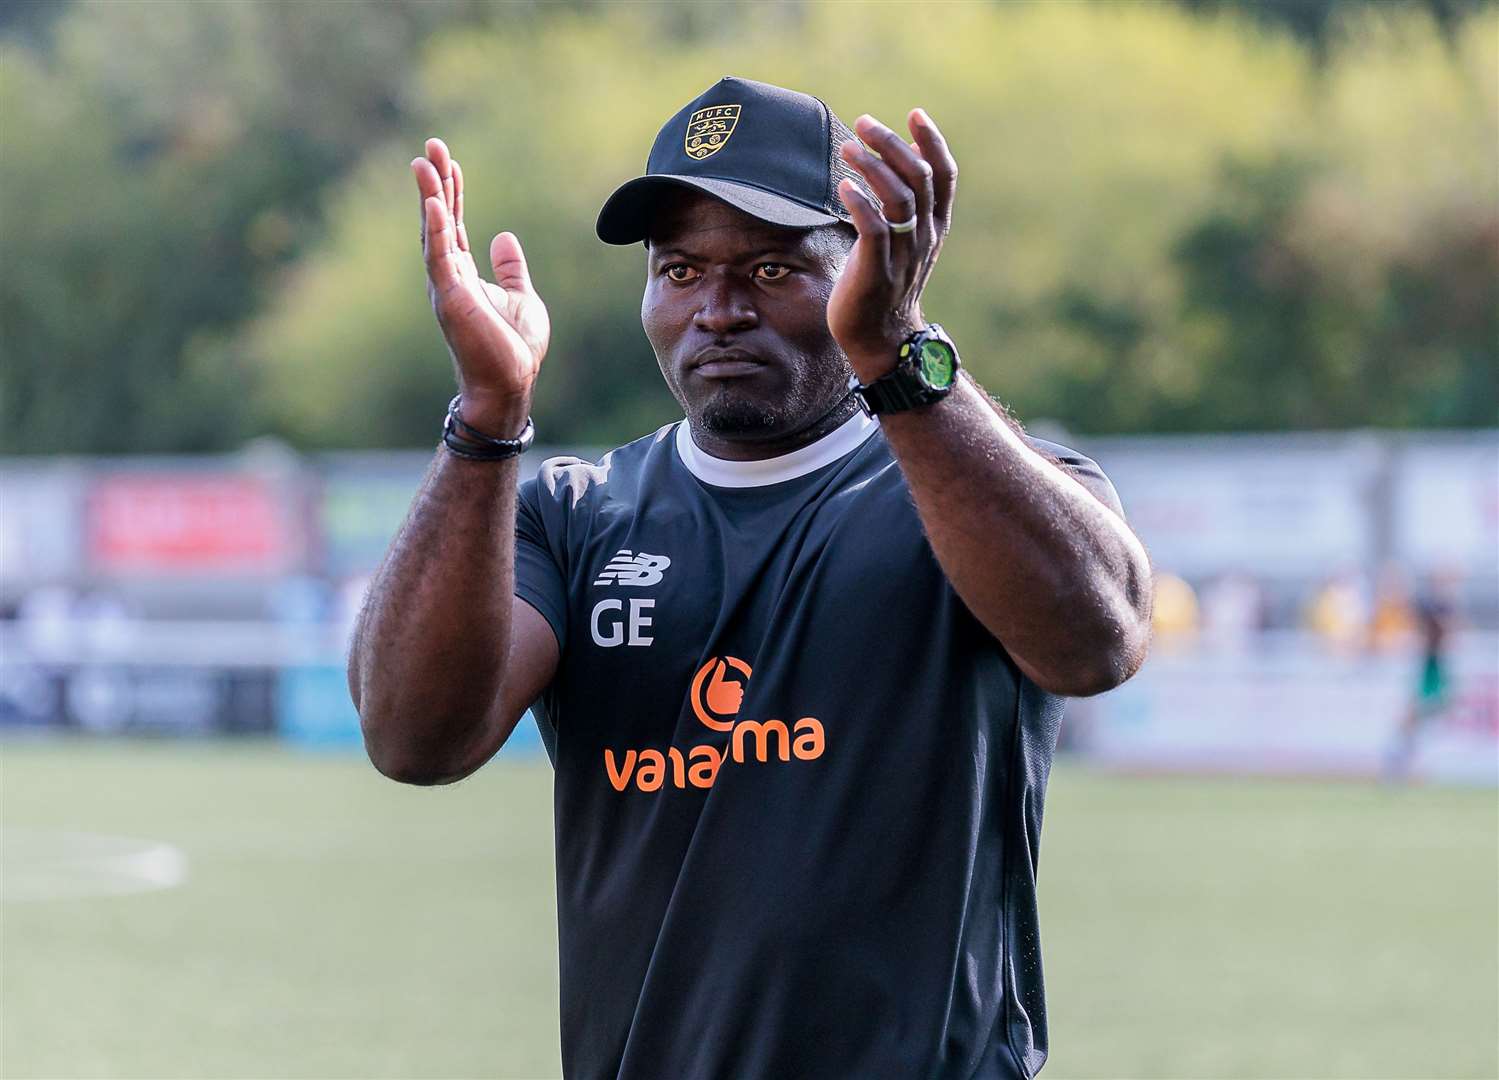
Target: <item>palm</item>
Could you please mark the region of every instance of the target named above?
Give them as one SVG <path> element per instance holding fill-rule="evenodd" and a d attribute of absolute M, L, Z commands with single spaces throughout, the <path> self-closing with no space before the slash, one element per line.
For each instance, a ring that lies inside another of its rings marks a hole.
<path fill-rule="evenodd" d="M 463 218 L 463 171 L 440 140 L 428 140 L 427 155 L 412 162 L 422 200 L 423 240 L 427 263 L 429 295 L 458 371 L 462 391 L 509 396 L 528 394 L 545 355 L 551 331 L 546 307 L 532 285 L 520 244 L 512 233 L 500 233 L 489 247 L 495 282 L 490 282 L 481 277 L 470 247 Z"/>
<path fill-rule="evenodd" d="M 549 341 L 549 318 L 545 305 L 535 293 L 513 282 L 510 287 L 485 280 L 479 273 L 471 252 L 463 249 L 454 255 L 459 282 L 442 294 L 433 286 L 433 303 L 463 377 L 483 378 L 484 385 L 496 384 L 506 386 L 528 384 L 535 379 Z"/>
<path fill-rule="evenodd" d="M 864 310 L 867 305 L 868 280 L 878 268 L 870 267 L 871 257 L 863 240 L 859 239 L 854 244 L 830 296 L 827 311 L 828 326 L 835 340 L 846 344 L 855 342 L 868 326 L 871 313 Z"/>

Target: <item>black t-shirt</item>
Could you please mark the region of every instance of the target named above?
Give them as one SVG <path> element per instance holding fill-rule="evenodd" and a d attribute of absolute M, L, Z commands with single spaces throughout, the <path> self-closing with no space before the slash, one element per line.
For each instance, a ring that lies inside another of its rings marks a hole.
<path fill-rule="evenodd" d="M 597 463 L 552 458 L 519 491 L 516 592 L 550 622 L 562 649 L 558 672 L 534 710 L 554 767 L 563 1062 L 569 1078 L 1009 1077 L 1034 1074 L 1046 1057 L 1046 1030 L 1034 883 L 1042 803 L 1064 701 L 1034 686 L 963 605 L 936 563 L 903 477 L 877 424 L 860 414 L 819 442 L 769 462 L 726 462 L 703 454 L 680 421 L 608 454 Z M 1094 463 L 1061 446 L 1030 440 L 1096 487 L 1108 483 Z"/>

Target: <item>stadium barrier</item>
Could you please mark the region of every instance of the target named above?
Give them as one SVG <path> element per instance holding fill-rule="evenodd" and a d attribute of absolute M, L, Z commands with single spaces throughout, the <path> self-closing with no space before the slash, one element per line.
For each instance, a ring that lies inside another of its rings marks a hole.
<path fill-rule="evenodd" d="M 1446 581 L 1466 629 L 1455 641 L 1455 700 L 1420 742 L 1419 771 L 1432 777 L 1492 781 L 1499 585 L 1499 432 L 1364 432 L 1092 439 L 1037 427 L 1101 461 L 1162 578 L 1173 578 L 1187 625 L 1183 642 L 1160 642 L 1142 674 L 1111 695 L 1071 703 L 1065 745 L 1119 767 L 1370 773 L 1409 701 L 1416 658 L 1404 652 L 1343 656 L 1301 631 L 1310 596 L 1331 582 L 1329 612 L 1373 606 L 1355 595 L 1394 568 L 1414 596 L 1423 581 Z M 0 459 L 0 728 L 150 734 L 273 733 L 307 746 L 348 746 L 358 742 L 357 721 L 344 684 L 345 642 L 361 597 L 431 458 L 428 451 L 298 454 L 262 441 L 236 454 L 195 457 Z M 519 728 L 507 753 L 539 753 L 534 723 Z M 555 448 L 528 453 L 521 472 L 529 476 Z M 1232 588 L 1202 591 L 1201 626 L 1193 591 L 1228 582 Z"/>

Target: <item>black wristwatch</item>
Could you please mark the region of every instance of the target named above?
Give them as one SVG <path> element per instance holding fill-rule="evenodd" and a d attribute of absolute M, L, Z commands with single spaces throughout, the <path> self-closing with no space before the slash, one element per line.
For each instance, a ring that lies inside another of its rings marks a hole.
<path fill-rule="evenodd" d="M 947 395 L 955 385 L 961 365 L 956 347 L 939 324 L 933 323 L 909 336 L 901 345 L 896 368 L 865 386 L 854 375 L 848 386 L 865 412 L 870 416 L 901 411 L 934 403 Z"/>

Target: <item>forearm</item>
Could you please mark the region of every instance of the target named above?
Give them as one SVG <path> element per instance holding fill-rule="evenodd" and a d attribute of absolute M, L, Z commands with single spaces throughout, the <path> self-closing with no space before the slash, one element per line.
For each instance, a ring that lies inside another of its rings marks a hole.
<path fill-rule="evenodd" d="M 905 476 L 936 557 L 961 599 L 1035 683 L 1054 692 L 1080 696 L 1108 690 L 1133 674 L 1143 660 L 1148 643 L 1152 576 L 1144 548 L 1121 518 L 1073 478 L 1030 448 L 996 411 L 980 387 L 964 375 L 947 398 L 934 406 L 883 416 L 881 425 Z"/>
<path fill-rule="evenodd" d="M 371 759 L 381 771 L 400 779 L 453 775 L 496 739 L 496 707 L 510 646 L 514 568 L 514 526 L 519 457 L 498 462 L 468 461 L 440 449 L 385 559 L 373 579 L 354 636 L 348 677 Z"/>

